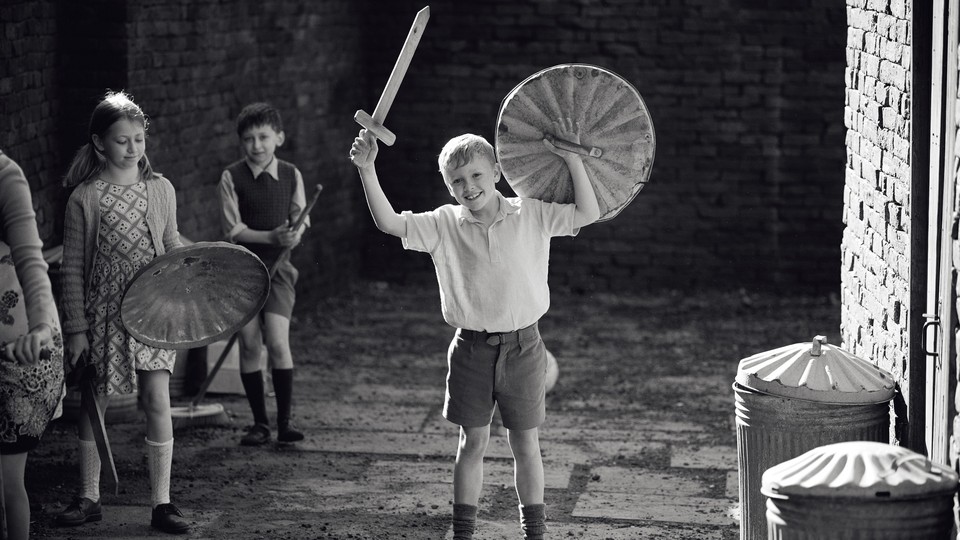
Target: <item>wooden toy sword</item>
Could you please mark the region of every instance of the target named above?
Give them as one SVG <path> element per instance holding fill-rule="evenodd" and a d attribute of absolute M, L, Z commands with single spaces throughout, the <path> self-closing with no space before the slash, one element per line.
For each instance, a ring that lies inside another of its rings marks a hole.
<path fill-rule="evenodd" d="M 372 115 L 360 109 L 354 114 L 355 121 L 365 128 L 378 139 L 388 146 L 393 146 L 397 136 L 384 126 L 384 121 L 397 93 L 420 40 L 430 15 L 429 5 L 420 10 L 416 16 L 389 78 Z"/>

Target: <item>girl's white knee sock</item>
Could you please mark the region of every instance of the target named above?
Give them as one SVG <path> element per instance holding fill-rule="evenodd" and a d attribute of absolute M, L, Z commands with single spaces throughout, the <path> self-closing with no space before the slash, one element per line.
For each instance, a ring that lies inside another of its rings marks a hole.
<path fill-rule="evenodd" d="M 81 489 L 80 496 L 95 502 L 100 500 L 99 483 L 101 468 L 101 462 L 95 441 L 78 439 L 80 452 L 81 480 Z"/>
<path fill-rule="evenodd" d="M 149 475 L 151 487 L 151 499 L 153 508 L 161 504 L 171 503 L 169 493 L 174 438 L 162 443 L 158 443 L 145 438 L 145 442 L 147 446 Z"/>

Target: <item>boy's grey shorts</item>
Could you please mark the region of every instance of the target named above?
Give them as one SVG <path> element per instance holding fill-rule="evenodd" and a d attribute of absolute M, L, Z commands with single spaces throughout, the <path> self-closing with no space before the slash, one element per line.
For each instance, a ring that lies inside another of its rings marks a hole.
<path fill-rule="evenodd" d="M 531 429 L 541 425 L 545 417 L 545 393 L 546 351 L 536 323 L 518 331 L 506 333 L 490 333 L 458 329 L 448 351 L 448 369 L 446 394 L 443 414 L 447 420 L 464 427 L 481 427 L 491 423 L 494 411 L 494 405 L 498 403 L 504 427 L 513 430 Z"/>
<path fill-rule="evenodd" d="M 299 273 L 288 258 L 283 261 L 279 265 L 276 272 L 271 281 L 269 294 L 264 306 L 261 311 L 265 313 L 275 313 L 290 320 L 295 302 L 295 285 L 297 281 Z"/>

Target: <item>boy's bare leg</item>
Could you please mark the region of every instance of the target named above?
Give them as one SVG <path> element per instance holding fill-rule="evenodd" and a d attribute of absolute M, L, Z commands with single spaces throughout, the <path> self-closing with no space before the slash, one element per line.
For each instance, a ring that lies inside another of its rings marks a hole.
<path fill-rule="evenodd" d="M 461 426 L 457 455 L 454 471 L 454 491 L 453 524 L 454 540 L 469 540 L 473 538 L 478 503 L 483 481 L 483 458 L 489 441 L 490 425 L 479 427 L 467 428 Z"/>
<path fill-rule="evenodd" d="M 490 425 L 468 428 L 461 425 L 459 443 L 454 472 L 454 502 L 477 506 L 483 482 L 483 458 L 489 441 Z"/>
<path fill-rule="evenodd" d="M 544 495 L 544 475 L 539 443 L 538 428 L 533 428 L 528 430 L 508 430 L 508 439 L 515 461 L 515 478 L 516 488 L 519 500 L 522 505 L 542 504 Z"/>
<path fill-rule="evenodd" d="M 293 369 L 293 363 L 289 340 L 290 319 L 278 314 L 267 312 L 263 314 L 264 325 L 263 323 L 264 336 L 271 365 L 273 369 Z"/>
<path fill-rule="evenodd" d="M 537 428 L 526 430 L 509 430 L 508 438 L 515 461 L 515 478 L 517 494 L 520 501 L 521 527 L 525 539 L 534 540 L 542 540 L 545 533 L 545 507 L 543 503 L 544 493 L 544 475 Z"/>

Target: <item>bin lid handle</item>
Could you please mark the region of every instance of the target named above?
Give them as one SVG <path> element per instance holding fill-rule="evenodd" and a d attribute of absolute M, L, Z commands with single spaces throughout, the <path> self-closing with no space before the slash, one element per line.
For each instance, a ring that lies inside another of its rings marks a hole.
<path fill-rule="evenodd" d="M 822 355 L 822 346 L 827 344 L 827 337 L 822 335 L 818 335 L 813 338 L 810 354 L 813 356 L 818 357 Z"/>

